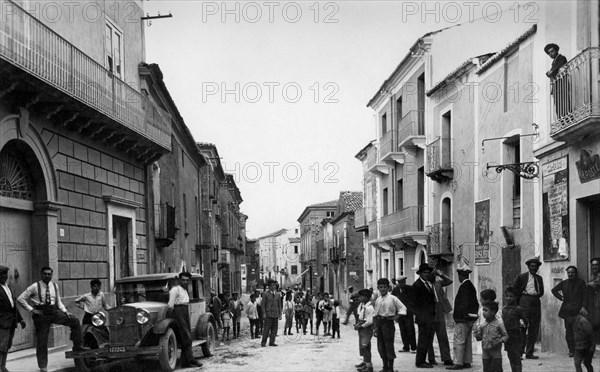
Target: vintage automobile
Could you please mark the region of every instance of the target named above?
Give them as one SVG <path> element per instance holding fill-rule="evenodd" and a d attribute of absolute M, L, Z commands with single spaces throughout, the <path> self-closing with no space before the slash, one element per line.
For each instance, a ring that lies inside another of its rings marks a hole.
<path fill-rule="evenodd" d="M 108 316 L 98 312 L 93 318 L 93 326 L 83 326 L 84 344 L 90 350 L 65 352 L 65 357 L 74 359 L 77 369 L 84 372 L 92 371 L 104 363 L 121 359 L 158 359 L 162 371 L 172 371 L 176 368 L 178 347 L 180 330 L 174 320 L 169 317 L 168 301 L 170 288 L 179 283 L 175 273 L 161 273 L 122 278 L 116 281 L 115 292 L 117 300 L 117 306 L 108 310 Z M 190 302 L 188 308 L 193 346 L 200 346 L 205 358 L 214 354 L 216 322 L 211 313 L 206 311 L 206 304 L 203 291 L 203 279 L 201 275 L 193 274 L 188 286 Z M 105 326 L 108 328 L 108 340 L 105 333 L 99 329 Z"/>

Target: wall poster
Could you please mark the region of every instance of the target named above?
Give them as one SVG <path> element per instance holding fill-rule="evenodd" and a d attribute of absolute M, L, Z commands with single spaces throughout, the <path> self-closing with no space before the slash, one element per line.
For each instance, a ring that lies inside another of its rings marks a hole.
<path fill-rule="evenodd" d="M 490 200 L 486 200 L 475 203 L 475 265 L 486 264 L 490 264 L 489 230 L 489 222 Z"/>
<path fill-rule="evenodd" d="M 543 184 L 542 189 L 543 221 L 543 257 L 544 261 L 557 261 L 569 259 L 570 254 L 569 243 L 569 217 L 568 172 L 568 155 L 543 164 L 542 169 Z"/>

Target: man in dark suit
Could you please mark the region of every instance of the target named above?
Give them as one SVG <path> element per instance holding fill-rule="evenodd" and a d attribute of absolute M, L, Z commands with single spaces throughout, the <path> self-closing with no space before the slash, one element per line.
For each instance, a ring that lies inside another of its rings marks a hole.
<path fill-rule="evenodd" d="M 569 350 L 569 357 L 574 357 L 575 353 L 574 325 L 575 319 L 580 313 L 585 314 L 589 314 L 588 310 L 584 308 L 587 289 L 585 281 L 578 277 L 578 269 L 574 266 L 570 266 L 566 268 L 568 279 L 562 281 L 552 288 L 551 293 L 562 302 L 558 315 L 559 317 L 564 319 L 566 333 L 565 333 L 567 345 Z"/>
<path fill-rule="evenodd" d="M 527 359 L 537 359 L 540 357 L 533 355 L 534 347 L 538 335 L 541 317 L 541 305 L 540 298 L 544 293 L 544 287 L 542 278 L 537 273 L 538 270 L 542 263 L 536 257 L 525 261 L 529 271 L 518 275 L 513 284 L 513 287 L 520 296 L 519 304 L 525 311 L 529 321 L 528 322 L 526 333 L 524 336 L 526 339 L 526 343 L 523 343 L 524 347 L 524 352 Z"/>
<path fill-rule="evenodd" d="M 545 45 L 544 49 L 545 53 L 552 59 L 552 62 L 550 70 L 546 72 L 546 76 L 551 79 L 551 94 L 554 98 L 556 112 L 559 118 L 571 112 L 570 88 L 566 79 L 561 82 L 556 82 L 556 77 L 560 69 L 568 62 L 565 56 L 559 53 L 559 45 L 552 43 Z"/>
<path fill-rule="evenodd" d="M 267 337 L 269 337 L 269 346 L 279 346 L 275 343 L 278 327 L 278 322 L 282 317 L 282 312 L 281 295 L 276 291 L 277 287 L 277 283 L 273 280 L 270 280 L 268 284 L 269 289 L 262 294 L 262 302 L 261 304 L 264 316 L 264 322 L 263 333 L 261 343 L 262 348 L 266 346 Z"/>
<path fill-rule="evenodd" d="M 418 324 L 418 335 L 417 350 L 415 362 L 417 368 L 433 368 L 432 364 L 426 363 L 426 357 L 429 347 L 432 345 L 435 332 L 434 323 L 436 315 L 435 294 L 433 287 L 427 279 L 433 270 L 428 264 L 424 263 L 420 265 L 417 273 L 419 277 L 412 286 L 412 290 L 414 301 L 415 323 Z"/>
<path fill-rule="evenodd" d="M 229 304 L 229 310 L 232 314 L 233 334 L 234 339 L 239 337 L 241 317 L 243 306 L 241 302 L 238 298 L 238 293 L 233 291 Z"/>
<path fill-rule="evenodd" d="M 435 291 L 436 299 L 436 319 L 434 327 L 440 351 L 440 356 L 444 365 L 451 366 L 453 363 L 450 352 L 450 349 L 445 316 L 452 311 L 452 307 L 443 288 L 452 284 L 454 281 L 444 274 L 439 268 L 442 264 L 439 264 L 433 271 L 430 276 L 429 279 L 432 284 Z M 435 361 L 435 352 L 434 352 L 433 343 L 428 351 L 428 359 L 430 364 L 437 364 Z"/>
<path fill-rule="evenodd" d="M 400 330 L 403 347 L 402 351 L 407 352 L 412 351 L 416 352 L 417 347 L 414 323 L 414 301 L 411 286 L 406 284 L 407 276 L 401 276 L 397 279 L 397 283 L 392 291 L 392 295 L 396 296 L 407 308 L 407 315 L 400 315 L 398 322 Z"/>
<path fill-rule="evenodd" d="M 456 268 L 460 284 L 455 297 L 454 306 L 454 312 L 453 316 L 455 323 L 454 344 L 453 342 L 454 352 L 454 365 L 445 369 L 458 370 L 465 368 L 471 368 L 472 358 L 472 329 L 475 321 L 478 317 L 479 304 L 478 303 L 476 290 L 473 284 L 469 279 L 469 274 L 473 271 L 464 262 Z"/>
<path fill-rule="evenodd" d="M 12 346 L 15 330 L 19 322 L 21 328 L 25 328 L 26 325 L 21 316 L 17 308 L 16 298 L 12 289 L 6 284 L 8 277 L 9 268 L 4 266 L 0 266 L 0 351 L 0 372 L 7 372 L 6 366 L 8 349 Z"/>

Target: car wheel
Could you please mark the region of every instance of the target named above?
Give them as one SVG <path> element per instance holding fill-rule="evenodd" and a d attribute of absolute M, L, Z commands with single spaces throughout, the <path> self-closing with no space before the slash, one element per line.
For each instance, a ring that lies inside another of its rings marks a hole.
<path fill-rule="evenodd" d="M 95 371 L 98 364 L 95 358 L 77 358 L 74 360 L 76 368 L 79 372 L 90 372 Z M 84 341 L 84 346 L 88 347 L 91 349 L 97 349 L 98 345 L 94 337 L 86 337 Z"/>
<path fill-rule="evenodd" d="M 174 331 L 169 327 L 166 332 L 160 338 L 159 344 L 160 346 L 159 357 L 159 361 L 162 371 L 169 372 L 173 371 L 176 367 L 177 361 L 177 342 L 176 337 Z"/>
<path fill-rule="evenodd" d="M 205 357 L 209 357 L 213 355 L 216 342 L 216 333 L 212 323 L 208 322 L 206 325 L 206 343 L 202 344 L 201 349 L 204 356 Z"/>

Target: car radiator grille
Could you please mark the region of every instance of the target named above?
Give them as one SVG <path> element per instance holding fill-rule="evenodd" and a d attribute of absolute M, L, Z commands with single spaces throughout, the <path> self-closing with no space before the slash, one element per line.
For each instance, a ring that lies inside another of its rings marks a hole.
<path fill-rule="evenodd" d="M 136 320 L 136 309 L 128 307 L 121 307 L 119 308 L 109 309 L 109 323 L 110 345 L 134 345 L 141 339 L 141 327 Z"/>

